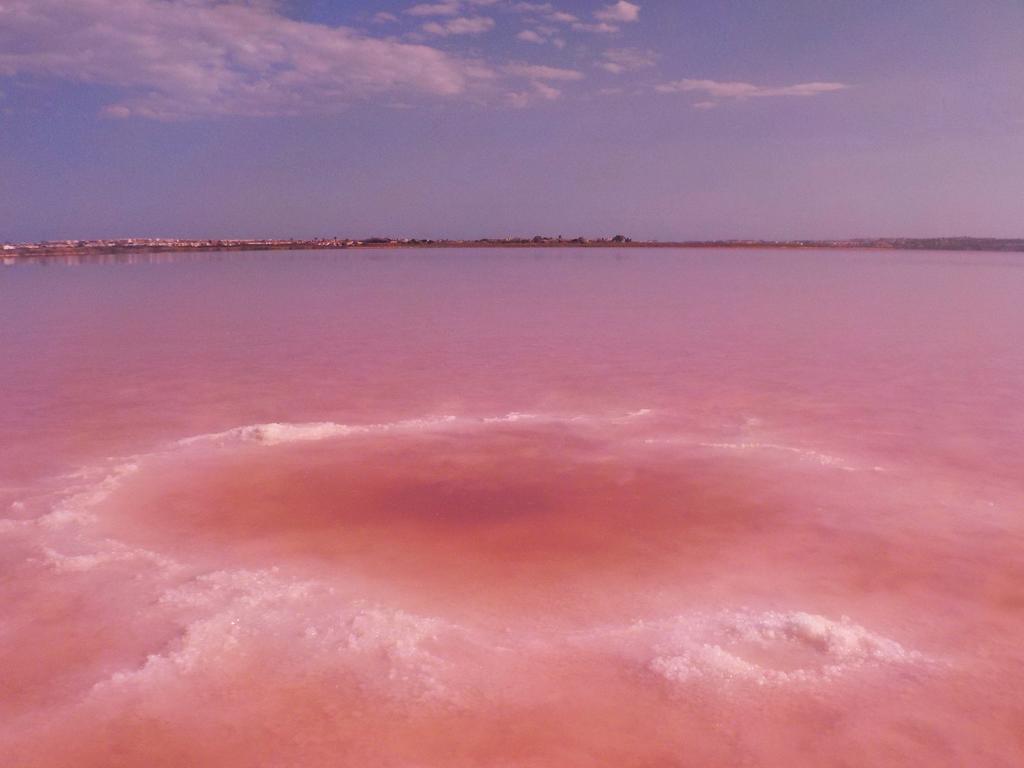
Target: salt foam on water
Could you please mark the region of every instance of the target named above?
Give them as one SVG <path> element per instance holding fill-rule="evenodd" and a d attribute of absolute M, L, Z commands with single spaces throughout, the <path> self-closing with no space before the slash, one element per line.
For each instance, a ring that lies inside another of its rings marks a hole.
<path fill-rule="evenodd" d="M 495 425 L 525 423 L 570 423 L 591 422 L 619 424 L 651 414 L 652 410 L 644 408 L 628 412 L 624 415 L 602 416 L 543 414 L 512 412 L 497 416 L 473 417 L 446 415 L 410 419 L 373 424 L 355 425 L 328 421 L 304 423 L 273 422 L 240 426 L 219 432 L 198 435 L 178 440 L 178 446 L 187 446 L 199 443 L 221 443 L 235 441 L 271 446 L 296 442 L 313 441 L 349 436 L 428 431 L 447 428 L 468 428 Z"/>
<path fill-rule="evenodd" d="M 158 603 L 161 608 L 179 614 L 186 623 L 181 637 L 168 647 L 148 656 L 142 667 L 113 674 L 93 687 L 93 696 L 157 689 L 194 680 L 233 678 L 251 668 L 278 669 L 282 674 L 320 679 L 343 678 L 367 690 L 404 699 L 445 698 L 450 694 L 443 680 L 453 662 L 440 649 L 444 641 L 466 634 L 461 628 L 437 618 L 418 616 L 401 610 L 345 599 L 326 583 L 289 579 L 271 570 L 229 570 L 207 574 L 165 591 Z"/>
<path fill-rule="evenodd" d="M 898 642 L 872 632 L 844 616 L 838 620 L 802 611 L 779 611 L 755 612 L 743 610 L 720 612 L 709 617 L 697 616 L 651 626 L 641 625 L 634 629 L 642 634 L 653 630 L 657 638 L 651 643 L 655 656 L 649 663 L 650 669 L 670 681 L 680 683 L 700 679 L 718 679 L 750 682 L 760 685 L 828 681 L 870 665 L 911 665 L 925 660 L 920 653 L 906 649 Z"/>

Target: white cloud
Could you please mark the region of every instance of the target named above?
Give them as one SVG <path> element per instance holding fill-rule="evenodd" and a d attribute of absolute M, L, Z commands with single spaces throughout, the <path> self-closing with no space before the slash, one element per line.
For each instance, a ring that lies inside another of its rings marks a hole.
<path fill-rule="evenodd" d="M 556 101 L 562 97 L 562 90 L 540 81 L 532 81 L 529 85 L 529 90 L 507 93 L 505 99 L 507 104 L 515 108 L 525 108 L 538 101 Z"/>
<path fill-rule="evenodd" d="M 500 0 L 439 0 L 435 2 L 421 3 L 406 9 L 405 13 L 414 16 L 455 16 L 460 14 L 464 6 L 487 7 L 497 5 Z"/>
<path fill-rule="evenodd" d="M 496 22 L 490 17 L 459 17 L 441 22 L 430 22 L 423 25 L 422 29 L 429 34 L 440 36 L 454 35 L 481 34 L 494 28 Z"/>
<path fill-rule="evenodd" d="M 751 98 L 778 97 L 810 97 L 847 89 L 849 85 L 836 82 L 822 82 L 816 81 L 783 86 L 759 86 L 751 83 L 730 81 L 718 81 L 702 79 L 682 79 L 655 86 L 656 90 L 663 93 L 681 93 L 692 92 L 704 94 L 707 98 L 693 105 L 697 108 L 706 109 L 714 107 L 723 100 L 745 100 Z"/>
<path fill-rule="evenodd" d="M 618 1 L 595 12 L 594 15 L 599 21 L 611 23 L 630 22 L 636 22 L 639 18 L 640 6 L 625 0 L 618 0 Z"/>
<path fill-rule="evenodd" d="M 527 29 L 528 30 L 523 30 L 516 34 L 516 38 L 522 41 L 537 44 L 543 44 L 546 42 L 545 38 L 536 31 Z"/>
<path fill-rule="evenodd" d="M 558 89 L 542 82 L 534 82 L 532 85 L 536 93 L 543 99 L 551 101 L 561 98 L 562 92 Z"/>
<path fill-rule="evenodd" d="M 565 33 L 570 27 L 593 32 L 615 32 L 619 27 L 603 21 L 585 24 L 551 3 L 513 3 L 509 0 L 434 0 L 413 4 L 400 15 L 382 10 L 368 18 L 378 24 L 409 24 L 402 39 L 378 37 L 349 28 L 296 20 L 281 13 L 289 0 L 0 0 L 0 77 L 26 75 L 104 87 L 99 93 L 113 93 L 105 112 L 110 116 L 172 119 L 335 113 L 357 102 L 420 104 L 426 99 L 461 100 L 493 104 L 503 96 L 508 103 L 542 103 L 563 97 L 561 89 L 585 77 L 582 71 L 526 62 L 501 62 L 447 52 L 426 41 L 443 37 L 479 35 L 495 28 L 495 19 L 480 13 L 485 8 L 534 14 L 515 36 L 524 43 L 566 46 Z M 652 52 L 622 48 L 604 52 L 596 65 L 615 73 L 651 66 Z M 659 86 L 659 90 L 693 90 L 699 81 L 680 81 Z M 707 94 L 706 101 L 715 103 L 731 96 Z"/>
<path fill-rule="evenodd" d="M 551 3 L 518 2 L 508 7 L 510 11 L 521 13 L 527 13 L 534 14 L 550 21 L 562 23 L 572 23 L 578 21 L 577 17 L 570 13 L 557 9 Z"/>
<path fill-rule="evenodd" d="M 554 12 L 554 7 L 549 3 L 517 2 L 510 6 L 510 10 L 521 13 L 529 13 L 544 14 Z"/>
<path fill-rule="evenodd" d="M 542 44 L 549 43 L 560 49 L 566 45 L 565 39 L 558 35 L 559 29 L 555 27 L 540 24 L 532 29 L 526 29 L 519 32 L 516 36 L 518 40 L 535 44 Z"/>
<path fill-rule="evenodd" d="M 624 48 L 606 50 L 602 55 L 602 60 L 596 65 L 614 74 L 619 74 L 631 71 L 636 71 L 654 66 L 658 57 L 654 52 L 649 50 L 631 49 Z"/>
<path fill-rule="evenodd" d="M 0 76 L 27 74 L 116 87 L 126 95 L 108 108 L 109 115 L 135 115 L 165 119 L 227 115 L 285 115 L 336 111 L 353 102 L 385 94 L 390 98 L 469 96 L 482 90 L 497 77 L 495 71 L 481 62 L 454 56 L 431 47 L 369 37 L 348 29 L 292 20 L 266 7 L 235 3 L 170 0 L 5 0 L 0 3 Z"/>
<path fill-rule="evenodd" d="M 505 103 L 509 106 L 518 109 L 522 109 L 528 107 L 532 101 L 530 93 L 521 91 L 517 92 L 510 92 L 505 95 Z"/>
<path fill-rule="evenodd" d="M 571 24 L 571 28 L 576 31 L 581 31 L 605 34 L 613 34 L 619 32 L 619 27 L 603 22 L 592 24 L 580 22 Z"/>
<path fill-rule="evenodd" d="M 461 8 L 460 0 L 442 0 L 439 2 L 418 4 L 406 9 L 405 13 L 415 16 L 454 16 L 458 14 Z"/>
<path fill-rule="evenodd" d="M 583 80 L 585 75 L 577 70 L 542 65 L 523 63 L 516 63 L 504 66 L 504 72 L 515 77 L 520 77 L 529 81 L 529 90 L 523 91 L 518 91 L 506 94 L 506 103 L 517 108 L 522 108 L 538 101 L 554 101 L 562 97 L 562 90 L 550 83 L 555 82 L 569 82 Z"/>
<path fill-rule="evenodd" d="M 513 75 L 534 80 L 551 80 L 572 81 L 584 79 L 584 74 L 577 70 L 561 68 L 543 65 L 529 64 L 512 64 L 505 67 L 506 72 Z"/>

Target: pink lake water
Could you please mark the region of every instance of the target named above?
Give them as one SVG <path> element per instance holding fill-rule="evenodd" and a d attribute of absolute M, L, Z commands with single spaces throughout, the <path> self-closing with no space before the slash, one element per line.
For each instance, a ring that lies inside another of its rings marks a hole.
<path fill-rule="evenodd" d="M 1017 255 L 871 252 L 559 250 L 397 251 L 189 256 L 8 265 L 0 270 L 0 760 L 3 766 L 502 766 L 1006 766 L 1024 765 L 1024 259 Z"/>

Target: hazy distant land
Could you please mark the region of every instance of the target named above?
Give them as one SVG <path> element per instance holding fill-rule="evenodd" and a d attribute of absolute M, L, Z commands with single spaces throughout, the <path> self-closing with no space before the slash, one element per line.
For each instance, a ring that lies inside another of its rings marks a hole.
<path fill-rule="evenodd" d="M 0 245 L 0 252 L 6 258 L 64 256 L 140 252 L 287 250 L 391 248 L 561 248 L 747 248 L 770 249 L 871 249 L 1024 252 L 1024 238 L 947 237 L 943 238 L 884 238 L 821 240 L 697 240 L 680 241 L 636 240 L 623 235 L 606 238 L 547 236 L 466 239 L 464 240 L 373 237 L 362 239 L 338 238 L 290 239 L 189 239 L 143 238 L 47 241 Z"/>

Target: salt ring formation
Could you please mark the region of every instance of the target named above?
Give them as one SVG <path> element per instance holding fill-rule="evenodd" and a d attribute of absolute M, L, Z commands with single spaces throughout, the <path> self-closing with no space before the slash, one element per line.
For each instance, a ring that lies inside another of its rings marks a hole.
<path fill-rule="evenodd" d="M 256 255 L 150 264 L 11 269 L 3 276 L 20 288 L 0 309 L 3 380 L 0 546 L 0 764 L 14 766 L 1018 766 L 1024 762 L 1024 394 L 1024 272 L 995 262 L 968 273 L 954 258 L 834 257 L 721 253 L 690 255 L 502 257 L 457 253 L 430 256 L 315 258 L 288 265 Z M 952 295 L 965 303 L 958 320 L 939 312 Z M 836 303 L 816 302 L 814 293 L 842 283 Z M 110 316 L 84 321 L 94 306 L 111 306 Z"/>

